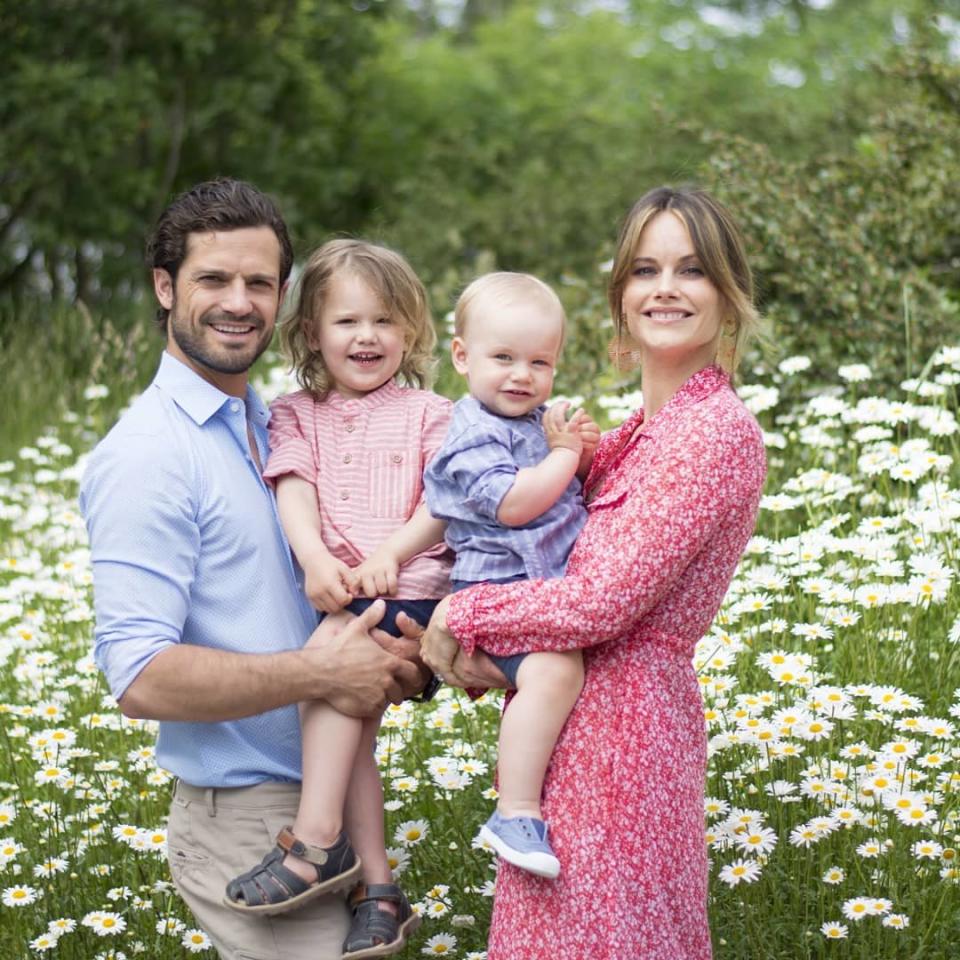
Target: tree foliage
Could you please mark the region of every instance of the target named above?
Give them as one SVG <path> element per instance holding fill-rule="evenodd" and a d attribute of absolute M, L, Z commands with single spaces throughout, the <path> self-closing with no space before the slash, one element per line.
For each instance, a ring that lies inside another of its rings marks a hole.
<path fill-rule="evenodd" d="M 140 289 L 142 237 L 173 192 L 220 173 L 251 179 L 278 198 L 302 251 L 335 232 L 367 233 L 398 245 L 431 284 L 440 312 L 480 265 L 531 270 L 562 286 L 574 312 L 589 320 L 599 262 L 608 257 L 620 218 L 630 202 L 655 183 L 705 179 L 743 214 L 752 232 L 768 311 L 799 344 L 816 327 L 838 331 L 860 350 L 869 316 L 886 338 L 901 341 L 904 294 L 920 342 L 929 318 L 948 316 L 957 253 L 948 226 L 956 211 L 956 58 L 944 53 L 960 19 L 960 0 L 670 0 L 461 0 L 216 0 L 112 0 L 111 4 L 63 0 L 0 0 L 0 128 L 0 299 L 80 299 L 97 310 L 135 297 Z M 600 348 L 600 334 L 591 333 L 583 357 Z"/>
<path fill-rule="evenodd" d="M 125 296 L 138 278 L 143 234 L 175 189 L 221 173 L 251 178 L 286 200 L 298 221 L 329 217 L 351 185 L 336 161 L 346 105 L 342 90 L 357 59 L 369 49 L 372 22 L 346 5 L 301 0 L 176 0 L 160 5 L 141 0 L 113 0 L 110 4 L 62 0 L 22 0 L 0 6 L 0 56 L 6 74 L 0 88 L 0 185 L 0 290 L 59 295 L 66 287 L 87 301 L 118 290 Z"/>
<path fill-rule="evenodd" d="M 783 162 L 767 146 L 722 136 L 710 138 L 712 153 L 704 178 L 738 213 L 751 237 L 753 262 L 761 281 L 761 292 L 782 343 L 832 363 L 851 359 L 869 360 L 894 375 L 912 375 L 917 357 L 925 358 L 955 330 L 960 308 L 960 196 L 956 188 L 960 170 L 960 67 L 928 52 L 913 49 L 887 71 L 902 84 L 903 96 L 873 114 L 851 152 L 832 153 L 802 162 Z"/>
<path fill-rule="evenodd" d="M 693 179 L 711 149 L 697 133 L 704 129 L 724 131 L 769 144 L 783 157 L 808 157 L 832 143 L 851 143 L 872 101 L 887 94 L 887 80 L 866 68 L 869 56 L 894 44 L 889 3 L 879 0 L 861 7 L 855 19 L 848 9 L 821 11 L 802 32 L 788 15 L 778 14 L 765 21 L 704 21 L 693 3 L 635 3 L 630 14 L 575 15 L 558 2 L 545 17 L 543 4 L 515 2 L 505 15 L 474 26 L 465 39 L 459 30 L 436 31 L 425 39 L 394 19 L 380 24 L 378 49 L 358 74 L 353 100 L 354 152 L 346 161 L 366 186 L 367 220 L 432 271 L 459 255 L 468 260 L 480 249 L 495 251 L 499 265 L 551 272 L 588 269 L 630 200 L 657 182 Z"/>

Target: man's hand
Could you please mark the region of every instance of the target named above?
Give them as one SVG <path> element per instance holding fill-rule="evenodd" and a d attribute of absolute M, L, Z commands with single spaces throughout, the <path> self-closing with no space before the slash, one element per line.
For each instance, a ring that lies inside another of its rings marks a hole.
<path fill-rule="evenodd" d="M 339 612 L 353 600 L 356 581 L 354 571 L 340 560 L 327 554 L 324 556 L 307 560 L 304 564 L 305 580 L 305 592 L 313 607 L 330 615 Z"/>
<path fill-rule="evenodd" d="M 382 544 L 365 560 L 355 568 L 352 572 L 359 589 L 367 598 L 372 598 L 395 595 L 398 588 L 398 573 L 400 565 L 399 558 Z"/>
<path fill-rule="evenodd" d="M 302 653 L 306 670 L 315 667 L 327 675 L 331 670 L 331 664 L 335 664 L 337 684 L 325 699 L 340 712 L 352 716 L 378 716 L 389 702 L 400 703 L 408 691 L 422 688 L 420 669 L 412 662 L 385 649 L 371 636 L 371 632 L 384 615 L 385 605 L 379 600 L 355 619 L 346 613 L 327 617 L 310 637 Z"/>
<path fill-rule="evenodd" d="M 434 675 L 434 671 L 421 658 L 421 638 L 426 627 L 402 611 L 396 618 L 396 622 L 403 636 L 399 638 L 378 630 L 373 631 L 374 639 L 390 652 L 411 662 L 418 669 L 418 677 L 413 687 L 405 690 L 405 697 L 415 696 L 421 692 Z"/>

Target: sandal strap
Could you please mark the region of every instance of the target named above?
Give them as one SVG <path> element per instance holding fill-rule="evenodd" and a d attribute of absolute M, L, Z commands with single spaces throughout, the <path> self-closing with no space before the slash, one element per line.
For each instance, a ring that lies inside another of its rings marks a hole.
<path fill-rule="evenodd" d="M 284 851 L 310 863 L 318 865 L 324 865 L 329 858 L 331 848 L 326 848 L 309 844 L 299 839 L 292 831 L 291 827 L 287 826 L 280 830 L 276 839 L 276 845 Z M 342 833 L 331 847 L 337 847 L 343 837 Z"/>
<path fill-rule="evenodd" d="M 401 904 L 405 898 L 400 888 L 395 884 L 364 884 L 360 883 L 350 893 L 348 901 L 351 909 L 364 902 L 382 900 Z"/>
<path fill-rule="evenodd" d="M 301 893 L 310 886 L 297 875 L 281 864 L 283 853 L 275 848 L 254 869 L 238 877 L 236 881 L 244 902 L 250 905 L 261 905 L 281 902 Z"/>
<path fill-rule="evenodd" d="M 345 955 L 380 945 L 394 944 L 398 940 L 400 922 L 397 917 L 378 908 L 374 902 L 367 901 L 354 911 L 350 929 L 343 946 Z"/>

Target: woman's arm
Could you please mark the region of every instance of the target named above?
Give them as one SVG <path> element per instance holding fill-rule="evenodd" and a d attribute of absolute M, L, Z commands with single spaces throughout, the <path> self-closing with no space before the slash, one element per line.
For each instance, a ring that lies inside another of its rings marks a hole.
<path fill-rule="evenodd" d="M 527 581 L 508 585 L 482 585 L 456 594 L 446 611 L 449 628 L 469 654 L 477 647 L 499 656 L 530 650 L 566 650 L 596 645 L 622 636 L 655 606 L 714 535 L 729 512 L 757 506 L 764 473 L 762 437 L 752 422 L 744 420 L 705 428 L 664 442 L 663 453 L 640 473 L 621 503 L 594 509 L 581 536 L 591 543 L 590 530 L 602 523 L 611 538 L 594 546 L 591 556 L 584 556 L 576 546 L 576 572 L 559 579 Z"/>

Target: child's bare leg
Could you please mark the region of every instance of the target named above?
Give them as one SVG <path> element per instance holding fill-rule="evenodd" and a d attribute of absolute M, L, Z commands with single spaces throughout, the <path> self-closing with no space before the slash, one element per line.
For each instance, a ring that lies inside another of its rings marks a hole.
<path fill-rule="evenodd" d="M 392 872 L 386 854 L 384 828 L 383 789 L 374 754 L 374 748 L 380 723 L 378 718 L 362 720 L 363 730 L 347 793 L 344 811 L 346 828 L 355 852 L 360 856 L 363 866 L 363 881 L 367 884 L 393 883 Z M 379 900 L 379 908 L 397 914 L 396 904 Z"/>
<path fill-rule="evenodd" d="M 581 651 L 575 650 L 563 652 L 538 652 L 529 654 L 521 663 L 517 676 L 517 691 L 505 712 L 501 722 L 498 762 L 498 811 L 505 818 L 524 816 L 542 819 L 540 803 L 544 776 L 556 742 L 583 685 L 583 668 Z"/>
<path fill-rule="evenodd" d="M 311 845 L 329 847 L 335 843 L 343 827 L 343 812 L 348 789 L 361 739 L 364 721 L 341 714 L 324 701 L 312 701 L 300 705 L 303 753 L 303 779 L 299 806 L 292 831 L 300 839 Z M 315 882 L 317 878 L 316 868 L 292 854 L 287 854 L 283 863 L 305 881 Z"/>

